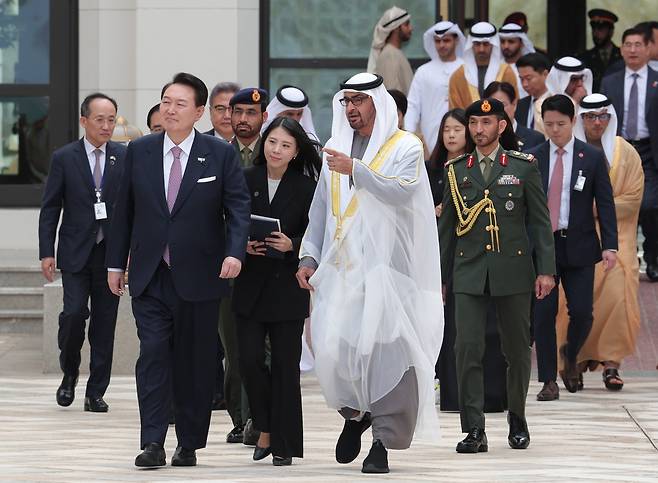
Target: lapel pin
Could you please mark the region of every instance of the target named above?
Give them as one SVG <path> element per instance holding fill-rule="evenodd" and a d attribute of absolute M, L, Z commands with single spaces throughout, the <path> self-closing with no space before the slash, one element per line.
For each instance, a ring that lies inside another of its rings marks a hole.
<path fill-rule="evenodd" d="M 203 157 L 198 157 L 197 159 L 199 163 L 203 164 L 205 162 L 205 158 Z"/>
<path fill-rule="evenodd" d="M 581 152 L 579 152 L 578 155 L 579 158 L 583 158 L 584 156 L 585 155 Z"/>
<path fill-rule="evenodd" d="M 658 87 L 658 81 L 653 81 L 652 86 L 654 89 L 657 85 Z"/>
<path fill-rule="evenodd" d="M 254 197 L 258 197 L 259 196 L 259 192 L 257 191 L 254 192 Z"/>
<path fill-rule="evenodd" d="M 112 165 L 112 167 L 115 163 L 116 157 L 113 155 L 112 155 L 109 157 L 110 161 L 110 165 Z"/>

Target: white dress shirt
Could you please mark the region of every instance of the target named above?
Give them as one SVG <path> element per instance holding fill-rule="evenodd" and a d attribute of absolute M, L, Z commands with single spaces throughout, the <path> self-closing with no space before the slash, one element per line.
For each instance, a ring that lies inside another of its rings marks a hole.
<path fill-rule="evenodd" d="M 574 137 L 572 136 L 570 140 L 562 149 L 565 151 L 562 156 L 563 166 L 563 172 L 562 191 L 560 200 L 560 215 L 558 221 L 558 225 L 557 229 L 567 229 L 568 227 L 570 208 L 571 177 L 574 151 Z M 549 152 L 550 156 L 549 165 L 549 181 L 548 185 L 550 188 L 550 183 L 557 158 L 557 153 L 558 147 L 550 140 Z"/>
<path fill-rule="evenodd" d="M 638 105 L 637 139 L 644 139 L 650 136 L 645 117 L 645 112 L 646 90 L 648 78 L 648 68 L 645 64 L 640 70 L 634 71 L 626 67 L 624 81 L 624 112 L 622 132 L 623 137 L 627 139 L 626 130 L 628 118 L 628 107 L 631 88 L 633 81 L 632 74 L 636 73 L 640 76 L 637 79 Z"/>
<path fill-rule="evenodd" d="M 88 141 L 86 137 L 84 137 L 83 140 L 87 157 L 91 172 L 93 178 L 94 166 L 95 168 L 96 158 L 94 152 L 98 148 L 101 152 L 99 161 L 101 172 L 101 177 L 104 173 L 107 143 L 103 143 L 100 147 L 97 148 Z"/>
<path fill-rule="evenodd" d="M 163 149 L 164 186 L 165 196 L 166 199 L 167 193 L 170 174 L 174 159 L 171 149 L 176 145 L 166 132 L 164 136 Z M 187 163 L 193 143 L 195 135 L 195 131 L 193 128 L 191 132 L 178 146 L 182 151 L 180 156 L 181 170 L 181 176 L 184 176 Z"/>

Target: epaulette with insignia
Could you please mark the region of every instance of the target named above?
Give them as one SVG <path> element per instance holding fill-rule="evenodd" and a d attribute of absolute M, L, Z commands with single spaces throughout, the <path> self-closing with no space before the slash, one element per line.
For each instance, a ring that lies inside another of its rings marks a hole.
<path fill-rule="evenodd" d="M 448 165 L 453 164 L 464 159 L 468 156 L 470 155 L 470 153 L 466 153 L 454 158 L 449 160 L 443 165 L 447 167 Z"/>
<path fill-rule="evenodd" d="M 509 155 L 514 157 L 518 159 L 524 160 L 531 163 L 534 162 L 535 158 L 532 154 L 524 153 L 514 150 L 508 150 L 510 151 L 506 151 Z"/>

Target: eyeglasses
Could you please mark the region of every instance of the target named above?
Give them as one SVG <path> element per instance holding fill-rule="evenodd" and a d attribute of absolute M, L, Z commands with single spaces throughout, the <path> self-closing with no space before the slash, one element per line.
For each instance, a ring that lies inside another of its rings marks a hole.
<path fill-rule="evenodd" d="M 345 107 L 347 107 L 350 102 L 356 107 L 360 106 L 361 104 L 369 98 L 369 96 L 355 96 L 355 97 L 348 98 L 350 97 L 345 97 L 339 100 L 340 104 Z"/>
<path fill-rule="evenodd" d="M 223 114 L 231 109 L 229 107 L 221 105 L 217 105 L 212 108 L 219 114 Z"/>
<path fill-rule="evenodd" d="M 585 113 L 580 116 L 585 120 L 590 121 L 595 121 L 597 120 L 602 121 L 606 121 L 611 119 L 611 114 L 609 113 L 593 114 L 595 113 Z"/>

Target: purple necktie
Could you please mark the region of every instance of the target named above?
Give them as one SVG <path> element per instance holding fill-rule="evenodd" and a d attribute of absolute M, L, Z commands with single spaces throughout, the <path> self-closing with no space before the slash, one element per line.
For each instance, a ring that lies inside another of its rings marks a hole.
<path fill-rule="evenodd" d="M 173 209 L 179 190 L 182 180 L 182 168 L 180 160 L 180 156 L 182 152 L 181 148 L 175 145 L 171 150 L 174 159 L 170 170 L 167 192 L 167 203 L 170 214 Z M 170 258 L 169 247 L 167 243 L 163 254 L 163 258 L 167 265 L 170 265 Z"/>
<path fill-rule="evenodd" d="M 93 151 L 95 158 L 95 162 L 93 172 L 93 176 L 96 192 L 100 192 L 102 184 L 102 175 L 100 163 L 100 158 L 102 151 L 98 148 Z M 98 244 L 102 241 L 104 237 L 102 228 L 100 225 L 96 237 L 96 244 Z"/>

